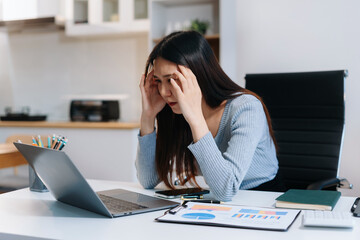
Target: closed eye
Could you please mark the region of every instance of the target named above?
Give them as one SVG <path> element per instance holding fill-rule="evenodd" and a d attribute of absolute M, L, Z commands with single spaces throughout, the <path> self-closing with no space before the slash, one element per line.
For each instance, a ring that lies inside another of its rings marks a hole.
<path fill-rule="evenodd" d="M 176 82 L 180 81 L 178 80 L 180 79 L 176 78 L 173 77 L 166 80 L 170 83 L 171 78 L 172 79 Z"/>
<path fill-rule="evenodd" d="M 158 78 L 154 76 L 154 78 L 153 78 L 155 83 L 161 83 L 161 80 Z"/>

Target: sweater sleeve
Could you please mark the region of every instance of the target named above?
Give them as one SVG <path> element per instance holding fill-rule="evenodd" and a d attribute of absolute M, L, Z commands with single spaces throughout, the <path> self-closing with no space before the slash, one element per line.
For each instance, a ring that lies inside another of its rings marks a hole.
<path fill-rule="evenodd" d="M 231 121 L 227 123 L 231 125 L 231 136 L 225 153 L 220 151 L 210 131 L 202 138 L 198 142 L 190 144 L 188 147 L 195 157 L 200 167 L 204 178 L 210 189 L 216 198 L 223 201 L 230 201 L 237 192 L 250 166 L 256 149 L 262 135 L 266 119 L 262 105 L 259 101 L 250 101 L 241 105 L 232 116 Z"/>
<path fill-rule="evenodd" d="M 141 185 L 146 189 L 153 188 L 160 182 L 156 169 L 155 159 L 156 141 L 156 130 L 150 134 L 143 136 L 138 135 L 138 142 L 139 142 L 137 150 L 137 155 L 135 163 L 136 168 L 137 172 L 137 177 Z"/>

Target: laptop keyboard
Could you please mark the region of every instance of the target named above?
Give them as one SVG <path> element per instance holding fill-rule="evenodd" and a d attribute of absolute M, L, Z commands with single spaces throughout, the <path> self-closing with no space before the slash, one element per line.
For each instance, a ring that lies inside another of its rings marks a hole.
<path fill-rule="evenodd" d="M 127 212 L 129 211 L 143 209 L 149 207 L 144 206 L 134 203 L 123 200 L 100 194 L 98 194 L 99 197 L 111 213 L 116 213 Z"/>

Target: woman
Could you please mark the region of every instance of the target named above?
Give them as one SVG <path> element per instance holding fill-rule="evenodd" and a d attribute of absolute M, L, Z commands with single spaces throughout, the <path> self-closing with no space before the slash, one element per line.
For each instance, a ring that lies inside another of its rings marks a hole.
<path fill-rule="evenodd" d="M 222 70 L 210 46 L 201 34 L 193 31 L 185 31 L 170 34 L 157 44 L 149 56 L 146 64 L 145 73 L 141 78 L 140 87 L 142 98 L 142 104 L 141 125 L 139 137 L 139 145 L 136 163 L 138 180 L 146 188 L 152 188 L 162 181 L 170 188 L 174 188 L 173 179 L 174 170 L 182 186 L 187 182 L 197 185 L 195 176 L 202 175 L 215 197 L 223 201 L 228 201 L 241 189 L 279 190 L 280 183 L 275 177 L 278 170 L 278 161 L 276 157 L 275 141 L 271 126 L 269 115 L 265 106 L 257 95 L 235 84 Z"/>

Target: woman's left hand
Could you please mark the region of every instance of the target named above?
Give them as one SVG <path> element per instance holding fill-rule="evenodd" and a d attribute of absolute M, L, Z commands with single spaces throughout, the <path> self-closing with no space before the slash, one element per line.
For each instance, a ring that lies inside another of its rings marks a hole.
<path fill-rule="evenodd" d="M 192 130 L 194 141 L 197 141 L 209 131 L 202 110 L 202 93 L 197 81 L 196 77 L 190 69 L 180 65 L 178 65 L 180 71 L 176 71 L 174 74 L 175 76 L 170 81 L 173 88 L 173 94 L 178 101 L 181 111 L 184 117 L 189 124 Z M 175 81 L 175 79 L 179 81 L 180 85 Z"/>

